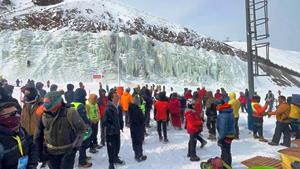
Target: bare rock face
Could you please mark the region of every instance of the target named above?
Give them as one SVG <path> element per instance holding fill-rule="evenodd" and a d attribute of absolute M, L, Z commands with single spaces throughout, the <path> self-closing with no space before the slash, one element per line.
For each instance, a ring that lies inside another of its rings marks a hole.
<path fill-rule="evenodd" d="M 62 2 L 64 0 L 32 0 L 33 3 L 37 5 L 44 6 L 57 4 Z"/>

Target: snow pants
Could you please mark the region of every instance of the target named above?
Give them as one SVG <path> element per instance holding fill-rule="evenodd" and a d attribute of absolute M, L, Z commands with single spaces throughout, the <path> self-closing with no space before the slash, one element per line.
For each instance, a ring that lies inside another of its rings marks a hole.
<path fill-rule="evenodd" d="M 300 139 L 300 124 L 299 120 L 295 119 L 290 119 L 290 125 L 293 132 L 295 132 L 296 136 L 296 139 Z"/>
<path fill-rule="evenodd" d="M 120 149 L 120 134 L 116 134 L 112 135 L 106 135 L 107 146 L 107 150 L 109 159 L 109 163 L 112 164 L 117 160 Z"/>
<path fill-rule="evenodd" d="M 253 134 L 256 135 L 257 135 L 257 132 L 259 137 L 263 137 L 263 118 L 253 117 Z"/>
<path fill-rule="evenodd" d="M 50 169 L 73 169 L 74 165 L 75 158 L 76 152 L 76 150 L 74 149 L 72 149 L 63 154 L 59 155 L 51 155 L 50 153 L 49 158 L 48 165 Z"/>
<path fill-rule="evenodd" d="M 145 107 L 145 123 L 146 127 L 150 127 L 150 115 L 151 107 Z"/>
<path fill-rule="evenodd" d="M 131 127 L 130 130 L 132 140 L 132 144 L 133 150 L 135 154 L 135 157 L 139 157 L 143 155 L 143 149 L 142 147 L 144 139 L 144 126 L 129 126 Z"/>
<path fill-rule="evenodd" d="M 232 162 L 231 149 L 231 143 L 228 143 L 225 141 L 224 140 L 221 148 L 221 158 L 224 162 L 230 166 L 231 166 Z"/>
<path fill-rule="evenodd" d="M 276 124 L 275 132 L 273 136 L 272 142 L 278 144 L 279 144 L 280 138 L 281 140 L 281 136 L 283 133 L 283 145 L 289 147 L 290 147 L 291 143 L 291 138 L 290 136 L 288 123 L 284 123 L 277 121 Z"/>
<path fill-rule="evenodd" d="M 236 138 L 239 138 L 239 124 L 238 126 L 239 117 L 235 118 L 234 119 L 235 125 L 235 129 L 236 133 L 235 134 Z"/>
<path fill-rule="evenodd" d="M 208 117 L 206 123 L 206 125 L 208 129 L 209 134 L 214 135 L 215 137 L 216 133 L 216 118 L 210 117 Z"/>
<path fill-rule="evenodd" d="M 181 125 L 180 114 L 171 114 L 171 118 L 172 124 L 174 127 L 178 127 L 181 128 Z"/>
<path fill-rule="evenodd" d="M 162 139 L 162 129 L 163 131 L 163 135 L 166 140 L 167 136 L 167 122 L 165 121 L 157 121 L 157 131 L 160 139 L 161 137 Z"/>
<path fill-rule="evenodd" d="M 101 137 L 101 141 L 100 141 L 103 146 L 105 145 L 106 136 L 105 127 L 103 123 L 103 117 L 100 122 Z"/>
<path fill-rule="evenodd" d="M 83 141 L 83 142 L 80 148 L 79 149 L 79 158 L 78 160 L 79 164 L 83 165 L 84 164 L 86 163 L 87 154 L 86 153 L 87 148 L 91 147 L 90 146 L 90 138 L 86 139 L 88 140 Z"/>
<path fill-rule="evenodd" d="M 92 148 L 96 145 L 98 144 L 97 138 L 98 132 L 98 127 L 99 123 L 97 122 L 96 124 L 92 123 L 91 128 L 92 128 L 92 132 L 90 140 L 90 148 Z"/>
<path fill-rule="evenodd" d="M 188 144 L 188 156 L 192 157 L 195 156 L 196 156 L 196 151 L 197 139 L 199 135 L 199 132 L 197 132 L 193 134 L 190 134 L 190 136 Z"/>

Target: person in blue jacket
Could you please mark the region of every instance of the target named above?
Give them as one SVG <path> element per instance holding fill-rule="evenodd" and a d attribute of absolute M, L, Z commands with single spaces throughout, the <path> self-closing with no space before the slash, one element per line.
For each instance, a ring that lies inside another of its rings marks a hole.
<path fill-rule="evenodd" d="M 230 105 L 223 100 L 219 100 L 218 103 L 217 109 L 219 113 L 217 119 L 217 130 L 219 134 L 218 139 L 218 144 L 221 148 L 221 157 L 224 162 L 230 166 L 231 166 L 232 161 L 231 150 L 231 145 L 232 141 L 235 136 L 234 120 L 233 111 L 233 110 Z"/>

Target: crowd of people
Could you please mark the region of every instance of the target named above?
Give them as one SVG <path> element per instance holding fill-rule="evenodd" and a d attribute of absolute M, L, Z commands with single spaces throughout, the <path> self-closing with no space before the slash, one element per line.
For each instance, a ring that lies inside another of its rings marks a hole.
<path fill-rule="evenodd" d="M 149 135 L 147 128 L 153 127 L 151 121 L 156 121 L 158 141 L 167 144 L 169 140 L 167 128 L 171 126 L 179 131 L 185 128 L 189 136 L 189 141 L 187 147 L 187 157 L 192 161 L 201 161 L 196 152 L 197 143 L 199 140 L 201 149 L 208 143 L 201 134 L 206 124 L 208 131 L 208 140 L 215 141 L 221 150 L 221 158 L 225 167 L 230 168 L 232 164 L 231 144 L 234 139 L 240 139 L 239 130 L 239 120 L 240 112 L 248 112 L 248 129 L 253 132 L 253 138 L 273 146 L 279 145 L 283 133 L 283 146 L 290 147 L 292 137 L 300 140 L 300 99 L 297 94 L 287 98 L 279 93 L 279 98 L 275 99 L 274 94 L 270 91 L 266 94 L 264 106 L 260 104 L 262 98 L 255 93 L 251 98 L 248 90 L 241 92 L 238 99 L 235 92 L 227 93 L 224 88 L 217 89 L 215 93 L 208 91 L 204 87 L 195 91 L 185 88 L 182 95 L 176 92 L 171 87 L 171 92 L 168 96 L 164 85 L 138 86 L 131 93 L 131 88 L 126 88 L 124 92 L 122 88 L 103 88 L 99 82 L 99 92 L 87 94 L 84 84 L 80 82 L 78 87 L 74 92 L 75 86 L 67 83 L 67 91 L 58 90 L 58 86 L 47 81 L 48 93 L 44 88 L 44 84 L 40 82 L 36 83 L 32 80 L 28 80 L 26 85 L 20 88 L 24 96 L 21 107 L 18 100 L 12 97 L 14 86 L 8 84 L 7 80 L 2 80 L 0 86 L 0 168 L 10 168 L 35 169 L 40 161 L 42 167 L 47 166 L 51 169 L 72 169 L 74 166 L 76 153 L 79 153 L 78 166 L 84 168 L 92 167 L 91 158 L 86 152 L 97 153 L 102 148 L 106 146 L 108 155 L 109 169 L 114 169 L 116 165 L 125 165 L 124 161 L 119 157 L 121 142 L 120 134 L 126 126 L 130 130 L 133 151 L 137 162 L 147 161 L 147 157 L 143 152 L 143 145 L 145 137 Z M 263 122 L 264 116 L 270 117 L 276 115 L 276 126 L 273 138 L 269 143 L 264 137 L 263 132 Z M 20 80 L 16 80 L 17 86 L 21 85 Z M 279 102 L 274 110 L 275 101 Z"/>

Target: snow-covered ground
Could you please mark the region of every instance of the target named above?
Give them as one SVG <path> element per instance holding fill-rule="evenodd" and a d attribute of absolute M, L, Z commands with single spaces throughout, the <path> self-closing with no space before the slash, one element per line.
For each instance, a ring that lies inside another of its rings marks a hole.
<path fill-rule="evenodd" d="M 189 137 L 185 130 L 176 130 L 169 126 L 168 129 L 168 133 L 169 143 L 165 144 L 159 142 L 156 130 L 156 124 L 152 119 L 152 128 L 148 129 L 149 136 L 145 138 L 144 153 L 149 157 L 145 162 L 137 163 L 134 159 L 129 129 L 127 127 L 121 135 L 121 143 L 120 158 L 126 161 L 126 166 L 117 166 L 117 169 L 196 169 L 200 168 L 200 162 L 190 162 L 188 158 L 186 157 Z M 240 125 L 240 140 L 234 140 L 232 146 L 233 168 L 238 169 L 247 168 L 241 164 L 242 161 L 258 155 L 272 157 L 279 159 L 280 157 L 277 151 L 284 148 L 280 146 L 276 147 L 270 146 L 266 143 L 262 143 L 252 138 L 252 134 L 247 129 L 247 114 L 242 113 L 239 121 Z M 198 143 L 197 150 L 197 154 L 201 159 L 201 161 L 205 161 L 211 157 L 220 156 L 220 149 L 215 142 L 208 141 L 208 144 L 202 149 L 199 147 L 201 143 Z M 108 168 L 108 159 L 106 147 L 101 149 L 97 154 L 87 154 L 92 157 L 93 167 L 90 169 Z M 275 117 L 269 118 L 265 117 L 264 122 L 264 134 L 267 139 L 271 140 L 275 126 Z M 98 93 L 98 82 L 86 83 L 86 89 L 88 93 Z M 175 92 L 182 93 L 184 86 L 175 86 Z M 15 88 L 14 97 L 20 98 L 20 93 L 19 88 Z M 124 86 L 137 87 L 134 83 L 121 84 Z M 207 129 L 205 125 L 203 135 L 205 139 L 208 135 Z M 65 89 L 66 84 L 59 84 L 59 89 Z M 76 156 L 75 168 L 78 168 L 78 156 Z M 170 84 L 166 87 L 168 95 L 170 92 Z M 112 83 L 108 86 L 113 87 L 117 83 Z M 153 120 L 153 111 L 151 112 L 151 116 Z M 106 83 L 103 83 L 103 87 L 105 87 Z M 76 85 L 77 87 L 77 83 L 72 83 Z M 195 90 L 195 87 L 191 89 Z"/>

